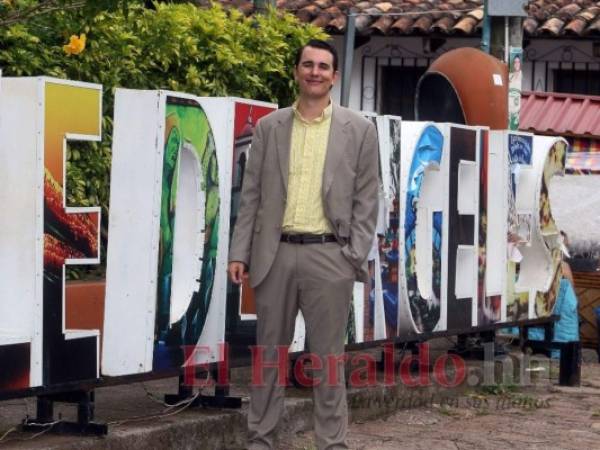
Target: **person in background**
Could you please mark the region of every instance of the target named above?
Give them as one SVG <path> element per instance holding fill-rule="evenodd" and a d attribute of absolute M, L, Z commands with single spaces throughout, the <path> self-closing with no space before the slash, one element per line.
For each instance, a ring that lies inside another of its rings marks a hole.
<path fill-rule="evenodd" d="M 570 257 L 568 246 L 569 243 L 567 234 L 561 230 L 559 239 L 563 257 L 561 264 L 562 277 L 552 314 L 559 316 L 559 320 L 554 323 L 552 342 L 579 342 L 579 325 L 578 300 L 574 288 L 574 283 L 572 271 L 566 259 Z M 544 341 L 544 328 L 533 328 L 529 330 L 529 339 Z M 553 358 L 557 358 L 561 355 L 559 350 L 552 350 L 551 354 Z"/>

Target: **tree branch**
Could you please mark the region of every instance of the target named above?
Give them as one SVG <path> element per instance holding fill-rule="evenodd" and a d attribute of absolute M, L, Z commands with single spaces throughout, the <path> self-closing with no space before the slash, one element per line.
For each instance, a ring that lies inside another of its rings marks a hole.
<path fill-rule="evenodd" d="M 8 15 L 4 18 L 0 20 L 0 26 L 7 26 L 15 24 L 36 16 L 39 16 L 61 10 L 81 9 L 86 4 L 86 0 L 73 1 L 69 4 L 60 5 L 56 0 L 42 0 L 37 4 L 25 9 L 16 11 Z"/>

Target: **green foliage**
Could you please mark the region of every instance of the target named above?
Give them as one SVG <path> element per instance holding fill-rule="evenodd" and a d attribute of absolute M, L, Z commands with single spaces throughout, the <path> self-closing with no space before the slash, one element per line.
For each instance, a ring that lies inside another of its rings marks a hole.
<path fill-rule="evenodd" d="M 139 89 L 166 89 L 204 96 L 237 96 L 277 102 L 281 105 L 290 105 L 295 95 L 292 69 L 294 52 L 310 38 L 324 38 L 323 32 L 315 27 L 299 24 L 293 16 L 273 11 L 247 18 L 236 10 L 226 11 L 219 6 L 203 9 L 190 4 L 153 3 L 154 9 L 147 9 L 133 1 L 108 0 L 98 3 L 105 6 L 128 5 L 127 9 L 104 9 L 91 14 L 89 8 L 65 8 L 46 14 L 34 16 L 24 21 L 0 28 L 0 65 L 3 69 L 3 76 L 30 76 L 43 75 L 102 84 L 104 88 L 103 109 L 103 139 L 101 143 L 71 144 L 67 155 L 68 181 L 68 204 L 82 206 L 101 205 L 107 218 L 114 88 L 119 87 Z M 71 36 L 86 33 L 86 46 L 82 53 L 69 55 L 62 49 Z M 21 7 L 37 2 L 22 0 Z"/>

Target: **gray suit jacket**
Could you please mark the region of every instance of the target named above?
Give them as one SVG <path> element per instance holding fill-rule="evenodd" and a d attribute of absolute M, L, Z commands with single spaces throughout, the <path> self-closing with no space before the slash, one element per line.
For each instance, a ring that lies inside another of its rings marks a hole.
<path fill-rule="evenodd" d="M 334 104 L 323 176 L 323 201 L 326 218 L 342 247 L 343 254 L 355 268 L 359 280 L 368 282 L 366 258 L 373 243 L 377 216 L 379 179 L 377 133 L 373 124 L 358 114 Z M 287 195 L 291 134 L 294 115 L 292 108 L 282 108 L 261 119 L 256 129 L 245 173 L 239 210 L 230 248 L 229 261 L 244 262 L 249 268 L 249 279 L 251 286 L 256 287 L 269 272 L 279 245 Z"/>

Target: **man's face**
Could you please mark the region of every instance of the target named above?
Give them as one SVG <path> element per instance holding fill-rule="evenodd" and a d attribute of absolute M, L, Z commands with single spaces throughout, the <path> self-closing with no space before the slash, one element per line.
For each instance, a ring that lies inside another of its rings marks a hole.
<path fill-rule="evenodd" d="M 338 72 L 333 70 L 333 55 L 328 51 L 323 49 L 311 47 L 306 47 L 303 51 L 298 65 L 294 68 L 294 77 L 299 86 L 300 96 L 306 98 L 317 99 L 329 96 L 330 89 L 337 80 L 338 76 Z"/>

